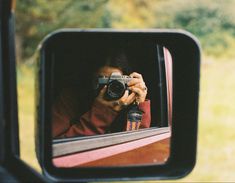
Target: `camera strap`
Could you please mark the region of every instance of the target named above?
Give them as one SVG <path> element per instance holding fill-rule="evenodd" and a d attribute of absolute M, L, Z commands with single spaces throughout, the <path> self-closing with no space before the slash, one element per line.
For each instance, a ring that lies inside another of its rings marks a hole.
<path fill-rule="evenodd" d="M 131 105 L 127 113 L 127 123 L 126 130 L 129 131 L 134 130 L 138 130 L 142 120 L 143 112 L 139 109 L 139 105 L 137 103 L 133 103 L 135 104 Z"/>

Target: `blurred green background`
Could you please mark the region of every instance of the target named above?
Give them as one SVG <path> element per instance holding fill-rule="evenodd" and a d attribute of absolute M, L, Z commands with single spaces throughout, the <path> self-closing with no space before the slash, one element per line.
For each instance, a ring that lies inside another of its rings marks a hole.
<path fill-rule="evenodd" d="M 17 70 L 19 118 L 20 128 L 21 155 L 22 159 L 40 171 L 35 155 L 34 134 L 34 54 L 41 40 L 49 33 L 60 28 L 113 28 L 117 29 L 134 28 L 174 28 L 186 30 L 192 33 L 200 40 L 202 48 L 201 79 L 200 104 L 199 113 L 199 129 L 197 162 L 196 166 L 191 174 L 178 182 L 215 181 L 235 181 L 235 160 L 233 156 L 235 153 L 235 147 L 234 143 L 235 135 L 235 125 L 233 125 L 235 117 L 235 107 L 234 103 L 235 99 L 235 60 L 235 13 L 234 9 L 235 5 L 235 1 L 231 0 L 134 0 L 81 0 L 77 1 L 73 0 L 53 0 L 49 1 L 45 0 L 17 0 L 16 13 Z"/>

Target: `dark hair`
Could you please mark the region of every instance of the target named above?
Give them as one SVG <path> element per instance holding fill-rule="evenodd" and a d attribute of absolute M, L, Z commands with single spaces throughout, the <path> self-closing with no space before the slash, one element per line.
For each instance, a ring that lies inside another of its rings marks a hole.
<path fill-rule="evenodd" d="M 120 69 L 123 73 L 125 75 L 129 75 L 131 72 L 131 68 L 127 57 L 125 53 L 122 49 L 110 49 L 108 50 L 103 50 L 105 51 L 98 56 L 97 64 L 96 62 L 95 66 L 94 71 L 95 72 L 102 67 L 107 66 L 116 68 Z"/>

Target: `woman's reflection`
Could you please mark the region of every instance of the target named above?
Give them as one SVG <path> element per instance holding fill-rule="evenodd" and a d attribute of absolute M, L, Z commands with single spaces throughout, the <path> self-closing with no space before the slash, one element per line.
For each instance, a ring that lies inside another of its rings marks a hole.
<path fill-rule="evenodd" d="M 135 72 L 131 72 L 127 58 L 124 52 L 115 50 L 110 52 L 97 63 L 93 67 L 93 81 L 91 82 L 93 87 L 93 94 L 87 99 L 84 97 L 78 97 L 80 94 L 70 88 L 71 89 L 63 89 L 53 105 L 52 113 L 52 134 L 53 138 L 61 138 L 79 136 L 95 135 L 141 128 L 146 128 L 150 127 L 151 118 L 150 111 L 150 100 L 146 99 L 147 92 L 147 88 L 141 74 Z M 83 105 L 87 105 L 88 101 L 92 101 L 88 111 L 82 113 Z"/>

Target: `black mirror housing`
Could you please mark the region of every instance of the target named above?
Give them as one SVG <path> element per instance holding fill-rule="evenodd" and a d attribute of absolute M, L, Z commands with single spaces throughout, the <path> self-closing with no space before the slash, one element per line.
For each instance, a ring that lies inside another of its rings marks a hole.
<path fill-rule="evenodd" d="M 101 180 L 105 181 L 112 180 L 141 180 L 164 179 L 175 179 L 185 176 L 191 172 L 196 163 L 198 112 L 199 87 L 200 69 L 200 47 L 196 38 L 188 32 L 175 30 L 135 30 L 123 31 L 96 29 L 92 30 L 68 29 L 63 29 L 50 34 L 42 43 L 38 52 L 36 75 L 37 76 L 36 85 L 36 118 L 35 122 L 36 132 L 36 145 L 37 155 L 44 174 L 50 179 L 63 182 L 70 181 L 92 181 Z M 52 127 L 51 122 L 51 105 L 49 105 L 52 99 L 52 76 L 50 73 L 54 66 L 47 59 L 53 57 L 53 50 L 56 46 L 61 45 L 71 44 L 72 41 L 81 39 L 96 40 L 97 38 L 101 40 L 104 39 L 116 39 L 153 40 L 165 47 L 169 50 L 173 58 L 173 106 L 171 132 L 171 148 L 169 160 L 164 164 L 159 164 L 111 167 L 80 167 L 75 169 L 55 167 L 52 162 L 52 148 L 51 141 L 52 137 L 51 133 Z"/>

